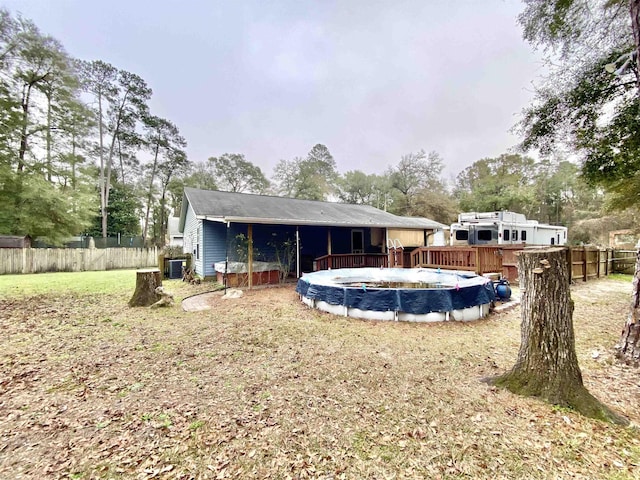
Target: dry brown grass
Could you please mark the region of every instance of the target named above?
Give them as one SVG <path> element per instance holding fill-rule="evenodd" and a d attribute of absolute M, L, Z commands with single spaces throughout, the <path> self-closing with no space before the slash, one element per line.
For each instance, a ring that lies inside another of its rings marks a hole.
<path fill-rule="evenodd" d="M 474 323 L 418 324 L 370 322 L 338 317 L 310 310 L 300 303 L 292 287 L 251 291 L 239 300 L 214 299 L 212 311 L 189 313 L 178 308 L 152 310 L 126 307 L 128 298 L 75 294 L 0 300 L 2 378 L 0 382 L 0 478 L 347 478 L 623 479 L 640 477 L 640 436 L 637 430 L 600 423 L 532 399 L 518 397 L 480 382 L 481 378 L 503 372 L 515 362 L 519 339 L 519 308 Z M 610 354 L 626 315 L 631 283 L 603 280 L 574 286 L 571 293 L 576 302 L 575 323 L 579 360 L 588 389 L 639 425 L 639 371 L 616 365 Z M 179 296 L 187 296 L 193 288 L 179 282 L 164 283 Z"/>

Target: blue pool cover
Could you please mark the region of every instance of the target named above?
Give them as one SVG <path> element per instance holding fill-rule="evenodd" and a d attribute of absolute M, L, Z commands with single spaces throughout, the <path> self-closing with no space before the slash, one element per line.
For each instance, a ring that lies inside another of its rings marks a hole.
<path fill-rule="evenodd" d="M 378 288 L 365 286 L 367 281 L 374 281 L 373 277 L 367 280 L 367 271 L 372 271 L 378 282 L 388 271 L 392 279 L 387 281 L 414 281 L 415 275 L 403 280 L 397 276 L 399 269 L 344 269 L 316 272 L 305 275 L 298 280 L 296 292 L 307 298 L 325 302 L 334 305 L 344 305 L 350 308 L 375 311 L 397 311 L 415 314 L 424 314 L 434 312 L 447 312 L 490 303 L 496 300 L 493 283 L 484 277 L 457 272 L 437 272 L 433 270 L 422 269 L 420 273 L 424 273 L 430 277 L 428 281 L 432 281 L 435 274 L 444 286 L 438 288 Z M 341 283 L 350 278 L 363 283 L 362 286 L 346 286 Z M 350 277 L 349 273 L 357 271 L 357 276 Z"/>

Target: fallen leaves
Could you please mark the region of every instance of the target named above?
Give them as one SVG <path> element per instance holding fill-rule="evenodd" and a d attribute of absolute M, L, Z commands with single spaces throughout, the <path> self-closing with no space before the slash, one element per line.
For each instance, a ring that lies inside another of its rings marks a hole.
<path fill-rule="evenodd" d="M 383 478 L 529 478 L 590 478 L 632 473 L 639 466 L 640 444 L 636 433 L 603 424 L 486 386 L 478 379 L 511 365 L 518 349 L 519 315 L 517 310 L 472 324 L 411 325 L 346 319 L 305 309 L 290 287 L 251 291 L 232 302 L 214 299 L 210 312 L 185 313 L 179 309 L 132 312 L 105 296 L 36 297 L 31 301 L 0 301 L 2 336 L 0 340 L 0 477 L 49 478 Z M 637 375 L 608 361 L 602 346 L 614 343 L 617 330 L 603 316 L 623 315 L 628 298 L 601 287 L 582 293 L 576 288 L 576 338 L 587 388 L 637 421 Z M 183 286 L 178 282 L 170 287 L 181 295 Z M 277 315 L 269 314 L 279 304 Z"/>

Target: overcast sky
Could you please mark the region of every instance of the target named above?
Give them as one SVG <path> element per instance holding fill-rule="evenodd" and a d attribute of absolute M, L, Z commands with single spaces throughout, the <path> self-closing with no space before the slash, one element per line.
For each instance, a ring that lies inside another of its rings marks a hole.
<path fill-rule="evenodd" d="M 422 149 L 439 152 L 445 163 L 447 176 L 455 175 L 478 159 L 501 155 L 519 141 L 509 131 L 532 96 L 532 84 L 541 74 L 540 58 L 522 39 L 517 17 L 524 5 L 516 0 L 309 0 L 126 0 L 0 0 L 0 5 L 33 20 L 43 32 L 60 40 L 71 55 L 84 60 L 102 60 L 141 76 L 153 90 L 151 112 L 175 123 L 188 142 L 188 157 L 194 162 L 225 153 L 242 153 L 270 178 L 277 160 L 304 157 L 317 142 L 328 146 L 341 173 L 352 169 L 377 174 L 399 161 L 402 155 Z"/>

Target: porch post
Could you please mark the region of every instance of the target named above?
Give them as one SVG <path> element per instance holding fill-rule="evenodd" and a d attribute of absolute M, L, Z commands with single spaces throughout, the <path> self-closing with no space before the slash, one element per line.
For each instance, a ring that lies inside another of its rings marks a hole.
<path fill-rule="evenodd" d="M 231 222 L 227 221 L 226 225 L 225 246 L 225 269 L 223 278 L 225 294 L 227 289 L 228 283 L 228 275 L 229 253 L 229 235 Z"/>
<path fill-rule="evenodd" d="M 299 226 L 296 226 L 296 278 L 300 278 L 300 251 L 299 232 Z"/>
<path fill-rule="evenodd" d="M 331 236 L 331 230 L 332 229 L 328 228 L 327 233 L 327 256 L 328 254 L 327 263 L 328 269 L 332 269 L 332 256 L 331 258 L 332 252 L 332 248 L 331 243 L 332 245 Z"/>
<path fill-rule="evenodd" d="M 388 230 L 386 227 L 384 230 L 384 238 L 383 253 L 386 253 L 387 257 L 387 267 L 391 268 L 393 266 L 392 264 L 392 260 L 389 247 L 389 241 Z"/>
<path fill-rule="evenodd" d="M 249 224 L 248 227 L 248 288 L 250 289 L 252 288 L 253 262 L 253 241 L 252 228 L 252 224 Z"/>

